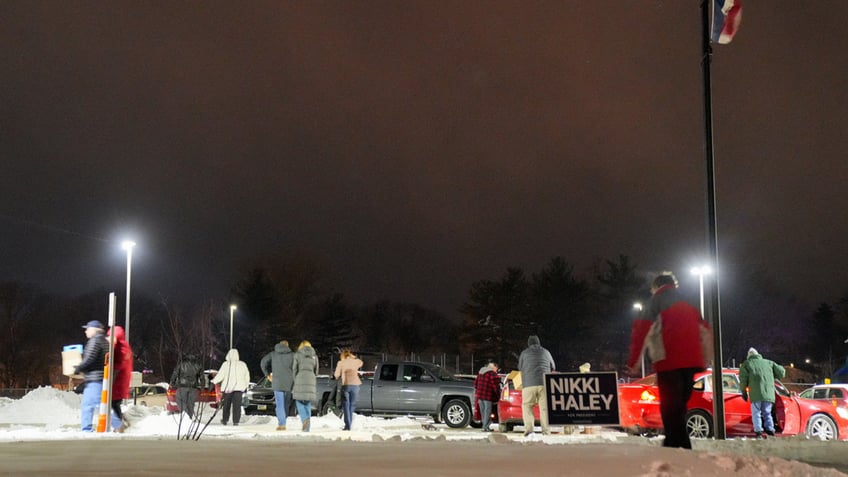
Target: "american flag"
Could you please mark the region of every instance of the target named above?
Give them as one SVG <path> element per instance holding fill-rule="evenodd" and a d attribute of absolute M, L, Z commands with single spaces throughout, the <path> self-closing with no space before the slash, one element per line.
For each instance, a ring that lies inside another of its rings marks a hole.
<path fill-rule="evenodd" d="M 711 40 L 720 44 L 726 44 L 731 42 L 740 25 L 742 16 L 742 8 L 740 0 L 713 0 L 713 23 Z"/>

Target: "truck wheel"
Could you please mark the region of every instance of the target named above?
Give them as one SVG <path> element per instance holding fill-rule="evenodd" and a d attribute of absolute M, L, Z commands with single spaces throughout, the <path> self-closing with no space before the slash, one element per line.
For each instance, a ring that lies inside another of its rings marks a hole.
<path fill-rule="evenodd" d="M 471 420 L 471 413 L 469 404 L 462 400 L 458 399 L 454 399 L 447 402 L 441 411 L 442 419 L 449 428 L 466 428 Z"/>

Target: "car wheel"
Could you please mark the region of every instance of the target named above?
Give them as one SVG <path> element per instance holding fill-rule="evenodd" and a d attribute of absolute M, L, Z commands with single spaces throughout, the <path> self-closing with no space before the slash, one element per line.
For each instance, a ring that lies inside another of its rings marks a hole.
<path fill-rule="evenodd" d="M 836 440 L 838 437 L 838 430 L 833 420 L 829 416 L 822 414 L 818 414 L 811 417 L 806 427 L 805 436 L 810 439 L 815 438 L 821 440 Z"/>
<path fill-rule="evenodd" d="M 442 410 L 442 419 L 448 427 L 455 428 L 466 428 L 471 420 L 470 406 L 464 400 L 455 399 L 454 400 L 448 401 Z"/>
<path fill-rule="evenodd" d="M 706 412 L 702 410 L 692 410 L 687 413 L 686 420 L 686 426 L 688 433 L 691 438 L 711 438 L 713 435 L 713 425 L 711 416 Z"/>

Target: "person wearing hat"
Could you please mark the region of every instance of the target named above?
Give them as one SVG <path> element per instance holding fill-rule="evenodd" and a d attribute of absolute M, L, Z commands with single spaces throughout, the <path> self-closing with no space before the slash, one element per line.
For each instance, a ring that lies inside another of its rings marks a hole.
<path fill-rule="evenodd" d="M 774 380 L 785 377 L 785 369 L 773 361 L 764 358 L 752 346 L 748 351 L 746 360 L 740 365 L 739 376 L 742 393 L 742 399 L 748 401 L 750 396 L 750 402 L 753 426 L 757 438 L 765 439 L 769 436 L 774 436 L 775 429 L 771 412 L 775 399 L 775 391 Z"/>
<path fill-rule="evenodd" d="M 544 435 L 550 434 L 547 403 L 545 392 L 544 375 L 555 371 L 555 363 L 549 351 L 541 346 L 539 337 L 535 334 L 528 337 L 528 345 L 519 356 L 518 368 L 521 373 L 522 385 L 522 415 L 525 432 L 524 437 L 534 433 L 534 407 L 538 405 L 540 417 L 540 427 Z"/>
<path fill-rule="evenodd" d="M 711 331 L 707 323 L 702 318 L 698 309 L 685 301 L 679 292 L 677 279 L 672 272 L 662 272 L 653 280 L 651 287 L 652 298 L 649 305 L 640 317 L 632 323 L 630 352 L 627 364 L 629 370 L 634 373 L 638 370 L 640 356 L 645 352 L 651 360 L 655 369 L 660 401 L 660 410 L 665 437 L 663 443 L 664 447 L 691 449 L 692 445 L 686 424 L 687 403 L 693 390 L 695 373 L 704 369 L 711 353 L 709 346 Z"/>
<path fill-rule="evenodd" d="M 101 322 L 93 320 L 82 326 L 85 330 L 85 334 L 88 339 L 85 345 L 81 363 L 75 367 L 74 374 L 84 374 L 84 388 L 81 405 L 81 429 L 85 432 L 91 432 L 95 430 L 94 420 L 100 405 L 102 392 L 104 364 L 109 347 L 105 337 L 105 329 Z"/>

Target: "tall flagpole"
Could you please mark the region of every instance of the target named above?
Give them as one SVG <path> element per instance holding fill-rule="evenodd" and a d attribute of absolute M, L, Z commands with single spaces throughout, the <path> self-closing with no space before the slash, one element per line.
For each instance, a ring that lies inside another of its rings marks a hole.
<path fill-rule="evenodd" d="M 710 67 L 712 51 L 711 45 L 710 8 L 714 0 L 702 0 L 701 6 L 702 16 L 702 58 L 704 93 L 706 180 L 707 196 L 707 226 L 708 262 L 715 272 L 714 277 L 707 285 L 705 317 L 711 324 L 714 336 L 713 391 L 713 425 L 715 439 L 726 440 L 722 375 L 722 354 L 719 297 L 719 276 L 716 217 L 715 185 L 714 176 L 713 141 L 711 103 L 711 76 Z"/>

